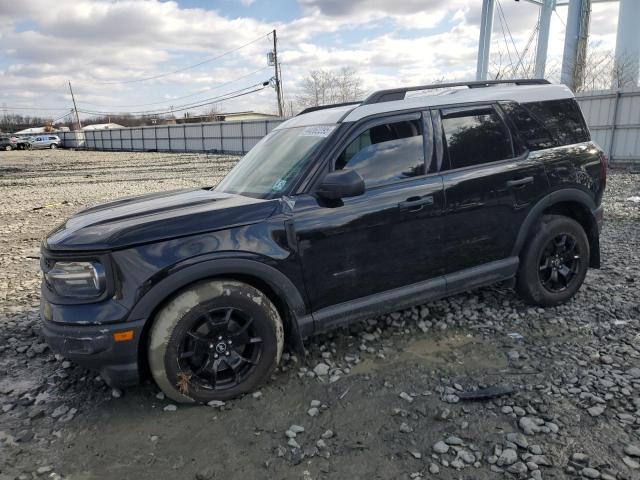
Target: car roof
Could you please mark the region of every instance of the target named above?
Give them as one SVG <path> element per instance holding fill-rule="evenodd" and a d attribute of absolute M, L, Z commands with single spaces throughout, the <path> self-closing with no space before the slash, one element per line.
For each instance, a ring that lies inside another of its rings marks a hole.
<path fill-rule="evenodd" d="M 419 108 L 482 102 L 511 101 L 522 103 L 573 98 L 573 94 L 569 88 L 561 84 L 550 84 L 545 80 L 508 80 L 506 81 L 468 82 L 411 87 L 374 92 L 362 103 L 323 108 L 305 113 L 305 111 L 278 126 L 277 129 L 324 124 L 333 124 L 341 122 L 352 122 L 376 114 Z M 408 92 L 427 92 L 428 93 L 405 98 Z"/>

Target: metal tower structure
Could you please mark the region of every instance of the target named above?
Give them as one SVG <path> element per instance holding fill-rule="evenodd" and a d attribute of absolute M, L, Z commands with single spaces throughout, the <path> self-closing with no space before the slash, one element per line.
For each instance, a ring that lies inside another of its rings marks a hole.
<path fill-rule="evenodd" d="M 548 47 L 551 16 L 557 6 L 569 6 L 566 28 L 561 77 L 561 82 L 575 89 L 580 78 L 585 59 L 588 36 L 591 3 L 618 1 L 618 0 L 525 0 L 540 7 L 540 13 L 537 49 L 535 59 L 535 77 L 544 78 Z M 640 6 L 640 0 L 619 0 L 620 6 L 618 18 L 618 25 L 615 54 L 616 64 L 625 68 L 624 85 L 637 86 L 640 72 Z M 489 62 L 495 0 L 483 0 L 476 80 L 486 80 Z M 618 88 L 623 85 L 613 85 Z"/>

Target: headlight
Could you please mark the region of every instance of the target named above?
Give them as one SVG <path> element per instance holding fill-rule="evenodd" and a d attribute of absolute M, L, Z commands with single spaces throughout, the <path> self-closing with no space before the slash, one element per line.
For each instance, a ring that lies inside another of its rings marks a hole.
<path fill-rule="evenodd" d="M 56 261 L 44 274 L 46 281 L 55 291 L 58 295 L 67 297 L 80 298 L 92 298 L 97 297 L 104 292 L 106 284 L 106 279 L 105 270 L 102 264 L 98 262 L 82 262 Z"/>

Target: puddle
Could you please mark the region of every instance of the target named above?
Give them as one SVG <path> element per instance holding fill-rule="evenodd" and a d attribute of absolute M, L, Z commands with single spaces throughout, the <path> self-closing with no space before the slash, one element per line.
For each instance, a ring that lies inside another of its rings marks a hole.
<path fill-rule="evenodd" d="M 350 373 L 359 374 L 367 374 L 395 363 L 418 360 L 426 365 L 451 370 L 499 370 L 508 368 L 508 362 L 505 354 L 492 345 L 470 335 L 461 334 L 448 337 L 436 338 L 422 338 L 409 342 L 403 350 L 385 359 L 366 359 L 353 367 Z"/>

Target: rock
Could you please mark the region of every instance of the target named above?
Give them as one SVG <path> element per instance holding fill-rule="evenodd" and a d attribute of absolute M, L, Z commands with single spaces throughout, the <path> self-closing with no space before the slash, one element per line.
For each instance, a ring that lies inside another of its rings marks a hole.
<path fill-rule="evenodd" d="M 52 412 L 51 416 L 54 418 L 58 418 L 60 417 L 69 411 L 69 407 L 65 405 L 60 405 Z"/>
<path fill-rule="evenodd" d="M 501 467 L 504 466 L 508 466 L 514 464 L 518 460 L 518 456 L 516 451 L 510 448 L 503 450 L 497 461 L 497 465 Z"/>
<path fill-rule="evenodd" d="M 300 448 L 301 448 L 299 444 L 296 440 L 295 438 L 290 438 L 287 442 L 290 447 L 299 449 Z"/>
<path fill-rule="evenodd" d="M 457 454 L 457 457 L 461 459 L 464 462 L 468 464 L 472 464 L 476 461 L 475 457 L 472 453 L 465 449 L 460 449 Z"/>
<path fill-rule="evenodd" d="M 540 428 L 537 424 L 532 418 L 528 417 L 521 417 L 519 420 L 519 425 L 525 434 L 530 435 L 540 432 Z"/>
<path fill-rule="evenodd" d="M 514 444 L 523 449 L 527 449 L 529 445 L 527 438 L 525 436 L 518 432 L 514 432 L 513 433 L 509 433 L 506 437 L 508 441 Z"/>
<path fill-rule="evenodd" d="M 38 475 L 42 475 L 53 471 L 53 467 L 51 466 L 43 466 L 36 469 L 37 476 Z"/>
<path fill-rule="evenodd" d="M 640 446 L 629 444 L 624 447 L 624 453 L 630 456 L 635 457 L 640 457 Z"/>
<path fill-rule="evenodd" d="M 415 399 L 405 392 L 401 392 L 399 395 L 402 399 L 410 403 Z"/>
<path fill-rule="evenodd" d="M 163 409 L 163 411 L 168 412 L 174 412 L 177 410 L 177 406 L 173 404 L 167 404 Z"/>
<path fill-rule="evenodd" d="M 256 399 L 260 399 L 262 396 L 263 395 L 261 391 L 257 391 L 252 393 L 252 398 Z"/>
<path fill-rule="evenodd" d="M 334 432 L 331 430 L 326 430 L 321 436 L 321 438 L 325 439 L 329 439 L 333 437 L 334 436 Z"/>
<path fill-rule="evenodd" d="M 314 417 L 318 416 L 319 412 L 319 409 L 316 407 L 311 407 L 307 412 L 309 416 Z"/>
<path fill-rule="evenodd" d="M 446 440 L 445 438 L 445 443 L 449 445 L 463 445 L 463 440 L 458 437 L 454 436 L 449 436 Z"/>
<path fill-rule="evenodd" d="M 628 456 L 623 456 L 623 461 L 627 467 L 633 470 L 635 470 L 640 469 L 640 463 Z"/>
<path fill-rule="evenodd" d="M 522 474 L 526 473 L 528 470 L 527 466 L 521 461 L 518 461 L 507 468 L 507 471 L 511 473 L 519 475 Z"/>
<path fill-rule="evenodd" d="M 435 463 L 431 462 L 429 466 L 429 472 L 434 475 L 439 473 L 440 471 L 440 470 L 439 466 Z"/>
<path fill-rule="evenodd" d="M 437 453 L 442 454 L 447 453 L 450 447 L 444 442 L 440 441 L 433 445 L 433 451 Z"/>
<path fill-rule="evenodd" d="M 165 394 L 161 391 L 157 393 L 155 397 L 159 400 L 164 400 L 165 398 Z"/>
<path fill-rule="evenodd" d="M 305 429 L 304 427 L 299 425 L 294 424 L 289 427 L 289 430 L 297 434 L 305 431 Z"/>
<path fill-rule="evenodd" d="M 602 405 L 597 405 L 587 409 L 588 413 L 593 417 L 597 417 L 601 415 L 605 410 L 606 407 Z"/>
<path fill-rule="evenodd" d="M 625 371 L 625 373 L 628 377 L 629 376 L 634 379 L 640 379 L 640 367 L 633 367 Z"/>
<path fill-rule="evenodd" d="M 414 431 L 413 430 L 408 424 L 403 422 L 400 426 L 399 428 L 400 432 L 406 433 L 410 433 Z"/>
<path fill-rule="evenodd" d="M 593 468 L 585 468 L 581 471 L 581 475 L 586 478 L 597 479 L 599 479 L 601 475 L 599 471 Z"/>
<path fill-rule="evenodd" d="M 527 459 L 539 466 L 551 467 L 553 465 L 552 463 L 546 456 L 542 455 L 533 455 Z"/>
<path fill-rule="evenodd" d="M 324 363 L 319 363 L 314 367 L 313 372 L 318 376 L 324 376 L 328 375 L 330 369 L 329 365 L 328 365 Z"/>
<path fill-rule="evenodd" d="M 24 429 L 17 433 L 15 437 L 15 441 L 25 443 L 30 441 L 34 437 L 34 433 L 33 431 L 28 429 Z"/>
<path fill-rule="evenodd" d="M 577 452 L 572 455 L 572 461 L 576 462 L 577 463 L 584 464 L 588 463 L 589 458 L 586 454 L 579 452 Z"/>
<path fill-rule="evenodd" d="M 211 467 L 207 467 L 195 473 L 195 479 L 198 480 L 210 480 L 214 479 L 215 474 L 215 470 Z"/>
<path fill-rule="evenodd" d="M 321 402 L 318 400 L 312 400 L 310 403 L 310 407 L 315 408 L 313 407 L 317 408 L 321 406 Z"/>
<path fill-rule="evenodd" d="M 114 398 L 121 398 L 122 394 L 123 394 L 122 390 L 115 388 L 113 388 L 111 392 L 111 396 Z"/>
<path fill-rule="evenodd" d="M 216 400 L 212 400 L 207 403 L 208 406 L 216 408 L 220 408 L 224 406 L 225 406 L 226 403 L 223 401 Z"/>

